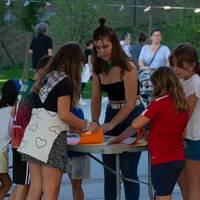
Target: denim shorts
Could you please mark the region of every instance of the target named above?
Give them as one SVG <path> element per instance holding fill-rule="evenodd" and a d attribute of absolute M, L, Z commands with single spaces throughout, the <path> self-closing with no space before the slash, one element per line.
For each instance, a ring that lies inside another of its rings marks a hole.
<path fill-rule="evenodd" d="M 191 160 L 200 161 L 200 140 L 195 140 L 185 139 L 186 143 L 186 158 Z"/>
<path fill-rule="evenodd" d="M 154 165 L 151 166 L 151 176 L 152 182 L 156 196 L 167 196 L 172 194 L 174 187 L 180 174 L 183 169 L 185 161 L 181 160 L 183 161 L 174 161 L 162 164 Z"/>
<path fill-rule="evenodd" d="M 130 126 L 132 121 L 138 116 L 142 113 L 145 108 L 143 104 L 141 102 L 141 104 L 136 106 L 131 112 L 126 119 L 119 124 L 113 129 L 110 131 L 106 132 L 106 135 L 109 135 L 116 136 L 123 132 L 124 130 Z M 120 110 L 121 109 L 113 109 L 109 103 L 106 109 L 105 118 L 105 123 L 110 122 Z"/>

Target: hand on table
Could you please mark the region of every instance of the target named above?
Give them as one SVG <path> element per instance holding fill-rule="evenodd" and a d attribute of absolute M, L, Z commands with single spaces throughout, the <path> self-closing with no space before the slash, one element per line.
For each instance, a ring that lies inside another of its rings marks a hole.
<path fill-rule="evenodd" d="M 82 129 L 71 126 L 70 127 L 70 132 L 79 134 L 82 133 Z"/>
<path fill-rule="evenodd" d="M 108 123 L 101 124 L 103 125 L 101 127 L 103 128 L 104 132 L 105 133 L 113 129 L 114 127 L 114 125 L 110 122 Z"/>
<path fill-rule="evenodd" d="M 100 127 L 97 122 L 89 122 L 89 126 L 87 130 L 88 133 L 92 134 L 93 132 L 97 132 L 98 131 Z"/>

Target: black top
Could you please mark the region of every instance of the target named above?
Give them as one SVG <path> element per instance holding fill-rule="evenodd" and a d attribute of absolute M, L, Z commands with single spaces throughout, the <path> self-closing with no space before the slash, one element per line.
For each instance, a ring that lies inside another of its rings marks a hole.
<path fill-rule="evenodd" d="M 101 90 L 107 93 L 109 100 L 114 101 L 121 101 L 125 100 L 125 93 L 124 82 L 122 81 L 118 81 L 120 82 L 116 82 L 111 84 L 102 84 L 101 82 Z"/>
<path fill-rule="evenodd" d="M 91 55 L 92 55 L 92 50 L 87 48 L 85 48 L 84 53 L 84 64 L 88 63 L 88 56 Z"/>
<path fill-rule="evenodd" d="M 124 101 L 125 99 L 125 90 L 124 83 L 123 79 L 122 81 L 120 81 L 110 84 L 102 84 L 99 76 L 98 76 L 100 83 L 101 90 L 104 92 L 106 92 L 109 99 L 109 100 L 114 101 Z M 137 95 L 141 94 L 140 93 L 140 83 L 138 79 L 138 82 Z"/>
<path fill-rule="evenodd" d="M 57 103 L 58 97 L 65 96 L 69 95 L 72 96 L 72 91 L 71 82 L 68 76 L 61 81 L 52 89 L 44 103 L 43 105 L 39 97 L 39 95 L 34 93 L 33 108 L 43 108 L 43 107 L 47 110 L 55 112 L 57 112 Z"/>
<path fill-rule="evenodd" d="M 44 55 L 48 55 L 48 49 L 52 49 L 53 47 L 52 43 L 52 39 L 48 36 L 44 34 L 39 33 L 37 37 L 34 38 L 31 44 L 30 49 L 33 50 L 32 61 L 32 65 L 34 69 L 37 67 L 38 62 Z"/>

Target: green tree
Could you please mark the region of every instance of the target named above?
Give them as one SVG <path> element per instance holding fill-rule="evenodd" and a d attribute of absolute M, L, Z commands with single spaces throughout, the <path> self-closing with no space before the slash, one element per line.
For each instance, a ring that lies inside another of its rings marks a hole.
<path fill-rule="evenodd" d="M 21 21 L 22 25 L 25 29 L 26 30 L 29 32 L 33 32 L 35 25 L 39 22 L 38 17 L 38 11 L 41 6 L 41 3 L 37 2 L 39 3 L 30 3 L 30 5 L 26 6 L 23 7 L 21 15 Z"/>
<path fill-rule="evenodd" d="M 5 25 L 4 20 L 3 22 L 5 11 L 5 5 L 1 3 L 0 4 L 0 29 Z"/>
<path fill-rule="evenodd" d="M 53 32 L 54 37 L 59 35 L 60 39 L 59 43 L 62 43 L 68 41 L 76 41 L 82 44 L 87 40 L 91 38 L 91 34 L 95 25 L 96 25 L 96 19 L 98 15 L 99 12 L 97 11 L 96 4 L 94 3 L 90 0 L 62 0 L 58 1 L 52 2 L 56 10 L 56 16 L 51 18 L 51 29 Z M 100 3 L 99 6 L 101 5 Z"/>

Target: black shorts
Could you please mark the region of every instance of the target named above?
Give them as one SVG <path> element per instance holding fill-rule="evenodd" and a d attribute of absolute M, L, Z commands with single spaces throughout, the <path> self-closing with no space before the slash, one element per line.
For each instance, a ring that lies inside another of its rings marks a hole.
<path fill-rule="evenodd" d="M 30 184 L 30 176 L 28 168 L 28 163 L 26 161 L 22 161 L 22 156 L 18 151 L 17 153 L 16 149 L 12 149 L 13 153 L 13 183 L 22 185 L 26 185 Z"/>
<path fill-rule="evenodd" d="M 180 174 L 183 169 L 184 165 L 184 161 L 171 161 L 173 162 L 163 163 L 165 164 L 152 165 L 151 168 L 151 176 L 152 182 L 156 196 L 167 196 L 172 194 L 174 187 Z"/>

